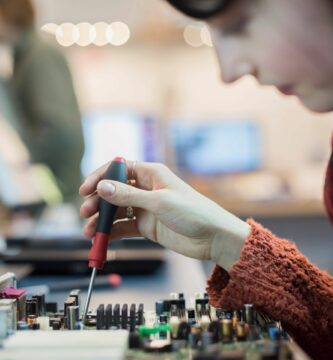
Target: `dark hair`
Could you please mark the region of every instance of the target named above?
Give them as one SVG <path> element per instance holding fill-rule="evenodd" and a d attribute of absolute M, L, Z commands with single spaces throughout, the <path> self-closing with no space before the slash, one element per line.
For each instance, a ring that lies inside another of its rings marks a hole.
<path fill-rule="evenodd" d="M 34 25 L 35 19 L 35 12 L 32 4 L 30 0 L 0 0 L 0 12 L 2 16 L 10 25 L 15 27 L 19 29 L 23 29 L 28 28 Z"/>
<path fill-rule="evenodd" d="M 182 12 L 191 17 L 199 19 L 206 19 L 211 17 L 227 9 L 234 0 L 167 0 L 169 3 Z"/>

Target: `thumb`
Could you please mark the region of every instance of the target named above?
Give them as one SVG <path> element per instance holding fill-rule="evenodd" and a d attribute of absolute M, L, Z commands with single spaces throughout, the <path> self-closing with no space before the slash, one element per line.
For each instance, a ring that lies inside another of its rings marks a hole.
<path fill-rule="evenodd" d="M 119 206 L 124 207 L 128 206 L 137 207 L 151 211 L 153 204 L 153 192 L 139 189 L 130 185 L 125 184 L 115 181 L 103 180 L 98 183 L 97 190 L 99 196 L 111 204 Z"/>

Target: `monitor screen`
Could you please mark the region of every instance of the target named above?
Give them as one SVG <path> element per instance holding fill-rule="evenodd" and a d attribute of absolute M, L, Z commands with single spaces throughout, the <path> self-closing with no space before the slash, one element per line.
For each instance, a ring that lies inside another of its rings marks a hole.
<path fill-rule="evenodd" d="M 85 152 L 82 163 L 82 171 L 85 176 L 100 166 L 117 156 L 121 156 L 129 160 L 147 161 L 151 162 L 162 161 L 162 147 L 158 138 L 158 129 L 157 122 L 153 119 L 141 114 L 123 111 L 98 111 L 87 113 L 83 117 L 83 126 L 85 145 Z"/>
<path fill-rule="evenodd" d="M 260 166 L 261 162 L 261 148 L 260 135 L 258 127 L 254 121 L 240 120 L 235 120 L 231 121 L 210 121 L 203 123 L 193 123 L 178 121 L 173 122 L 170 131 L 170 135 L 171 143 L 175 151 L 176 164 L 180 170 L 198 174 L 209 175 L 257 170 Z"/>

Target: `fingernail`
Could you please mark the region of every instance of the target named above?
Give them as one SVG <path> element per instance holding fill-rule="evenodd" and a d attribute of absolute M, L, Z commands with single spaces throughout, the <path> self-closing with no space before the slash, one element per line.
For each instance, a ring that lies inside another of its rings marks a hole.
<path fill-rule="evenodd" d="M 99 190 L 101 190 L 104 195 L 109 196 L 113 195 L 113 194 L 115 191 L 115 187 L 111 182 L 103 181 L 98 185 Z"/>

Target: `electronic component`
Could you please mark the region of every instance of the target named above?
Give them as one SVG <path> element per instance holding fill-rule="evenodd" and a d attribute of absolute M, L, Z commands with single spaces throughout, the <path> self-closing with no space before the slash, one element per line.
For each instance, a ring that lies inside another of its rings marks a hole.
<path fill-rule="evenodd" d="M 97 309 L 96 316 L 96 328 L 99 330 L 104 329 L 105 325 L 104 307 L 103 303 L 102 305 L 101 303 Z"/>
<path fill-rule="evenodd" d="M 110 329 L 112 325 L 112 304 L 108 304 L 106 307 L 105 314 L 105 327 L 106 329 Z"/>
<path fill-rule="evenodd" d="M 16 328 L 17 321 L 17 317 L 16 300 L 14 299 L 0 299 L 0 312 L 4 313 L 1 317 L 3 318 L 4 323 L 8 324 L 7 325 L 7 334 L 11 334 L 15 332 Z"/>
<path fill-rule="evenodd" d="M 79 306 L 75 305 L 73 306 L 68 306 L 66 309 L 66 328 L 69 330 L 79 330 L 80 328 L 80 321 Z"/>
<path fill-rule="evenodd" d="M 186 300 L 182 294 L 172 293 L 169 298 L 156 301 L 155 311 L 145 311 L 143 304 L 99 304 L 96 309 L 90 309 L 84 323 L 80 317 L 79 302 L 79 290 L 73 290 L 65 300 L 63 310 L 58 310 L 56 305 L 46 302 L 45 296 L 37 294 L 25 299 L 24 307 L 26 311 L 24 319 L 17 318 L 17 298 L 0 300 L 0 358 L 17 360 L 23 357 L 28 360 L 42 358 L 47 351 L 47 359 L 71 358 L 71 360 L 106 359 L 157 359 L 175 358 L 179 359 L 248 360 L 256 359 L 265 360 L 308 360 L 307 356 L 301 351 L 283 330 L 280 325 L 257 311 L 253 305 L 245 304 L 242 309 L 216 309 L 209 305 L 207 294 L 196 294 L 194 302 L 195 308 L 186 308 Z M 14 293 L 19 296 L 23 294 L 18 288 Z M 2 287 L 1 292 L 10 293 Z M 44 308 L 45 315 L 40 315 Z M 155 353 L 161 353 L 159 358 Z M 171 357 L 170 352 L 176 355 Z"/>
<path fill-rule="evenodd" d="M 69 315 L 68 309 L 69 307 L 73 307 L 77 306 L 77 301 L 76 297 L 72 297 L 70 296 L 65 300 L 64 305 L 64 322 L 67 329 L 70 329 L 70 327 L 68 327 L 70 323 L 70 319 L 68 317 L 68 313 Z"/>
<path fill-rule="evenodd" d="M 25 317 L 25 309 L 26 291 L 21 289 L 17 289 L 13 287 L 9 287 L 0 292 L 0 299 L 16 299 L 17 317 L 18 321 L 24 319 Z"/>
<path fill-rule="evenodd" d="M 25 303 L 25 310 L 26 316 L 32 315 L 37 316 L 39 312 L 38 307 L 38 303 L 36 299 L 27 299 Z"/>
<path fill-rule="evenodd" d="M 37 302 L 37 306 L 38 312 L 37 310 L 38 316 L 42 316 L 45 315 L 45 295 L 43 294 L 38 294 L 33 296 L 32 295 L 32 300 L 34 300 Z"/>

